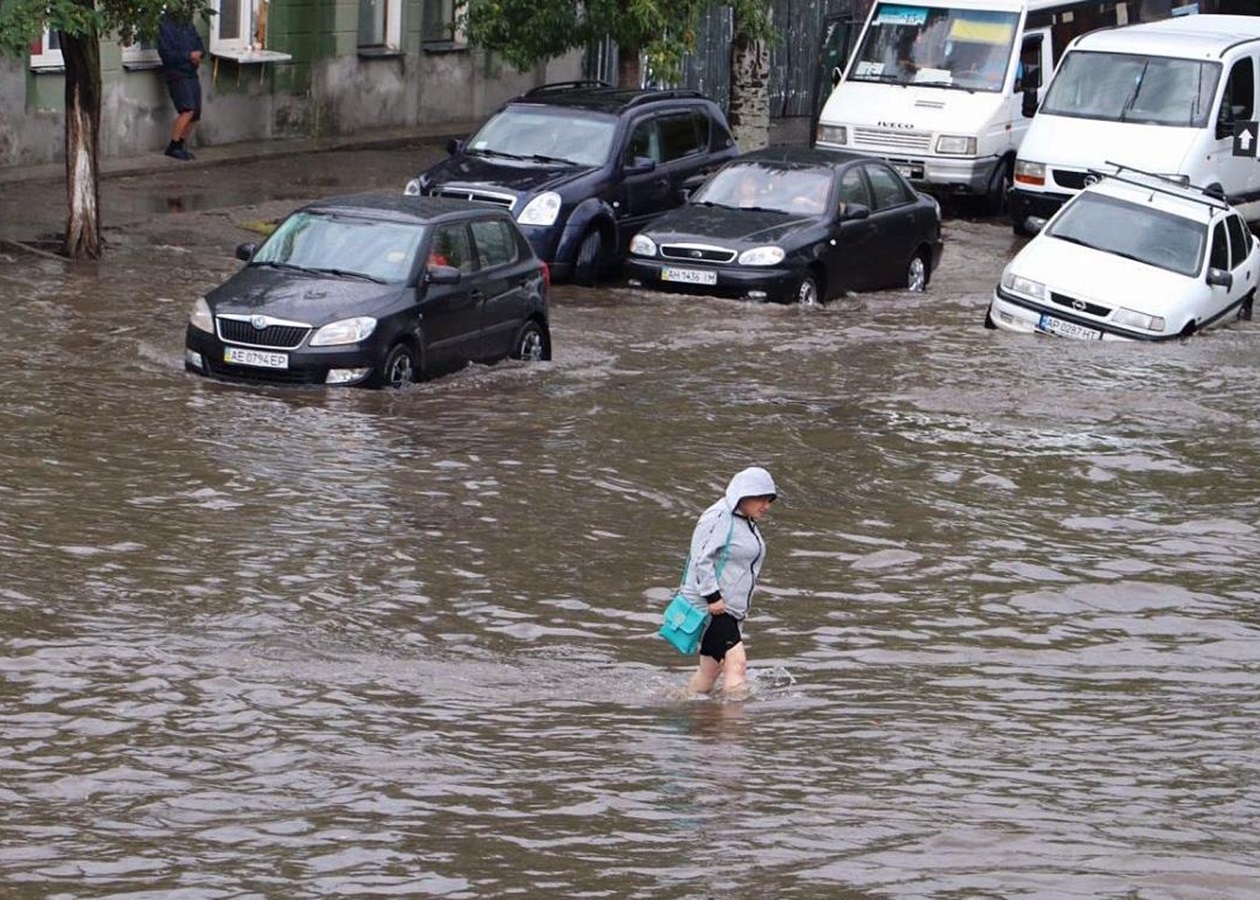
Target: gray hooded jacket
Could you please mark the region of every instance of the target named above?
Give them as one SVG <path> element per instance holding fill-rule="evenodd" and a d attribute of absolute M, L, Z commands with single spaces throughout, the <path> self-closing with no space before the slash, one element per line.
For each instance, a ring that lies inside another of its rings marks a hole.
<path fill-rule="evenodd" d="M 732 479 L 723 498 L 712 505 L 700 516 L 692 535 L 688 565 L 680 590 L 691 604 L 702 610 L 719 596 L 725 601 L 727 611 L 738 620 L 746 618 L 760 569 L 764 561 L 766 546 L 754 521 L 734 512 L 741 499 L 752 496 L 774 496 L 777 492 L 772 478 L 765 468 L 751 467 L 738 472 Z"/>

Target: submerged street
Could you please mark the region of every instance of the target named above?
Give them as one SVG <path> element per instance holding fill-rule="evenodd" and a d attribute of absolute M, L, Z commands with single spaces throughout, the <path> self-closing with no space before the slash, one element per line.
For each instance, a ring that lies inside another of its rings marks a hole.
<path fill-rule="evenodd" d="M 551 293 L 554 362 L 477 367 L 396 392 L 257 389 L 218 384 L 183 372 L 183 331 L 192 302 L 239 267 L 232 248 L 305 199 L 360 190 L 396 190 L 442 152 L 429 145 L 156 172 L 102 183 L 108 256 L 88 265 L 0 249 L 1 550 L 5 577 L 0 593 L 0 795 L 7 810 L 0 876 L 7 897 L 820 897 L 1254 897 L 1260 827 L 1257 453 L 1260 449 L 1260 322 L 1241 322 L 1161 346 L 1079 342 L 994 333 L 981 326 L 994 283 L 1019 244 L 1004 221 L 949 217 L 943 261 L 926 294 L 892 291 L 850 296 L 816 310 L 563 285 Z M 770 549 L 747 633 L 754 695 L 744 703 L 678 699 L 692 664 L 653 634 L 682 567 L 693 521 L 741 467 L 767 466 L 782 493 L 762 525 Z M 0 238 L 31 239 L 27 209 L 58 227 L 60 185 L 4 186 Z"/>

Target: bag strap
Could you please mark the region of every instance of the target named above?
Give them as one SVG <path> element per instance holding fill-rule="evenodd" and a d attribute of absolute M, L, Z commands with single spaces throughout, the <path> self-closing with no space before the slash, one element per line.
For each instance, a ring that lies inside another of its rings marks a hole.
<path fill-rule="evenodd" d="M 732 511 L 727 534 L 721 551 L 715 567 L 715 578 L 720 578 L 725 565 L 729 556 L 729 548 L 733 534 L 734 520 L 735 516 Z M 688 553 L 680 583 L 680 590 L 685 584 L 691 561 L 691 557 Z"/>

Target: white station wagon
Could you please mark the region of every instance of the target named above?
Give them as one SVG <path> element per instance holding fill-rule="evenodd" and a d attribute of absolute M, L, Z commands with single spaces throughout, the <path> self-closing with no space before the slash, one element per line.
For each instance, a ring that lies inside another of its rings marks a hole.
<path fill-rule="evenodd" d="M 1013 331 L 1051 333 L 1081 339 L 1157 341 L 1178 338 L 1232 318 L 1250 318 L 1260 272 L 1260 247 L 1240 215 L 1218 195 L 1159 176 L 1118 167 L 1074 196 L 1006 266 L 986 316 L 986 327 Z"/>

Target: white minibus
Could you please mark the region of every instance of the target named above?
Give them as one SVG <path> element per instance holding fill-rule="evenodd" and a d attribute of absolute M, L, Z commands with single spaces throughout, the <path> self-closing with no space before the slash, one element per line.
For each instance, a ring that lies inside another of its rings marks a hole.
<path fill-rule="evenodd" d="M 1256 120 L 1257 74 L 1260 70 L 1260 17 L 1200 14 L 1096 32 L 1076 39 L 1067 50 L 1019 149 L 1010 201 L 1011 221 L 1016 234 L 1031 234 L 1087 182 L 1091 170 L 1106 171 L 1114 163 L 1175 178 L 1204 188 L 1219 189 L 1250 223 L 1260 220 L 1260 160 L 1234 154 L 1235 124 Z"/>
<path fill-rule="evenodd" d="M 814 142 L 821 149 L 842 149 L 880 157 L 892 164 L 920 188 L 943 194 L 967 194 L 985 197 L 994 211 L 1002 209 L 1010 186 L 1016 152 L 1030 121 L 1021 113 L 1025 92 L 1035 104 L 1060 54 L 1075 36 L 1096 28 L 1128 24 L 1139 19 L 1144 4 L 1139 0 L 1114 2 L 1047 0 L 923 0 L 893 3 L 876 1 L 872 6 L 855 52 L 820 114 Z"/>

